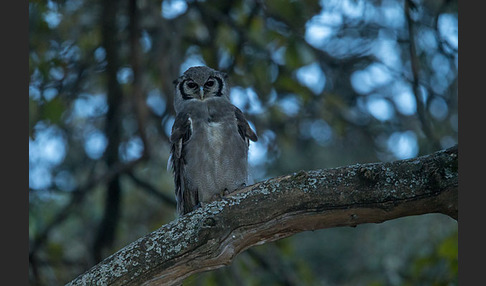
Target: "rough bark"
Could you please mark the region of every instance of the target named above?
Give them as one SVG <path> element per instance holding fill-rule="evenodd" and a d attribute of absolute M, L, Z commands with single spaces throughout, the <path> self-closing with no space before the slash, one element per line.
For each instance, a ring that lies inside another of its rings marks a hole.
<path fill-rule="evenodd" d="M 72 281 L 69 285 L 176 285 L 192 274 L 228 265 L 237 254 L 252 246 L 284 238 L 299 232 L 339 226 L 354 226 L 364 223 L 378 223 L 400 217 L 430 213 L 441 213 L 457 219 L 458 215 L 458 146 L 417 158 L 387 163 L 360 164 L 324 170 L 304 171 L 271 179 L 252 185 L 179 218 L 123 248 Z"/>

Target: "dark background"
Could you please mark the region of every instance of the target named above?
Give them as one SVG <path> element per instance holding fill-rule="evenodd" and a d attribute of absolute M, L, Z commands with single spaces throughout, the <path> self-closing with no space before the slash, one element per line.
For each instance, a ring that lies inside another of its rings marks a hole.
<path fill-rule="evenodd" d="M 29 280 L 32 285 L 62 285 L 125 245 L 175 218 L 172 175 L 167 171 L 168 139 L 174 116 L 172 102 L 173 80 L 190 66 L 203 64 L 227 72 L 232 86 L 231 99 L 247 115 L 261 139 L 250 147 L 250 163 L 255 181 L 303 170 L 329 168 L 348 164 L 395 160 L 423 155 L 458 144 L 458 10 L 456 1 L 187 1 L 70 1 L 29 1 Z M 187 285 L 219 285 L 241 281 L 241 285 L 352 285 L 457 284 L 457 222 L 445 216 L 433 214 L 350 228 L 338 228 L 304 233 L 273 243 L 253 248 L 237 257 L 232 265 L 220 270 L 196 275 L 186 280 Z"/>

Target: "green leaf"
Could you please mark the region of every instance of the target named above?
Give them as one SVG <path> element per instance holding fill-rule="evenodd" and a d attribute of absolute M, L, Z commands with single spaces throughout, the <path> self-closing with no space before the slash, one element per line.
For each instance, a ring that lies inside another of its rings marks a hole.
<path fill-rule="evenodd" d="M 443 241 L 440 245 L 438 251 L 439 256 L 445 258 L 449 260 L 457 260 L 458 254 L 458 238 L 457 233 L 455 233 Z"/>
<path fill-rule="evenodd" d="M 44 103 L 41 108 L 41 112 L 42 116 L 41 117 L 49 121 L 53 124 L 58 124 L 61 122 L 61 118 L 65 108 L 64 102 L 61 100 L 59 96 L 56 97 L 49 101 Z"/>

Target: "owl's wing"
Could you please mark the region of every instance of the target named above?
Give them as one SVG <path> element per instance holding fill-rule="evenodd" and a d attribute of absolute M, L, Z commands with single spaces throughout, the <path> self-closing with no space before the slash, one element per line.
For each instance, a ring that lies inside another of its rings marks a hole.
<path fill-rule="evenodd" d="M 257 135 L 255 133 L 251 128 L 242 111 L 236 107 L 234 107 L 235 109 L 235 114 L 237 122 L 238 130 L 239 133 L 243 140 L 249 145 L 249 140 L 256 142 L 258 139 Z"/>
<path fill-rule="evenodd" d="M 184 171 L 186 163 L 185 160 L 185 156 L 184 143 L 188 141 L 192 134 L 192 121 L 188 113 L 181 112 L 176 117 L 172 128 L 172 132 L 170 137 L 171 147 L 171 151 L 170 162 L 174 176 L 175 190 L 177 205 L 177 212 L 180 216 L 193 210 L 198 203 L 198 199 L 197 190 L 190 190 L 186 187 L 184 175 Z"/>

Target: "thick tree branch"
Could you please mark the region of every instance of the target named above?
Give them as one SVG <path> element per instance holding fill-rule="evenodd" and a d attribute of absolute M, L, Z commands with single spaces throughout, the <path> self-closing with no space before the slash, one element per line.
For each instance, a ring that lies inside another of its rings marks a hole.
<path fill-rule="evenodd" d="M 83 285 L 97 283 L 104 285 L 171 285 L 179 283 L 192 274 L 228 265 L 237 254 L 252 246 L 280 239 L 303 231 L 342 226 L 354 226 L 364 223 L 377 223 L 405 216 L 433 213 L 442 213 L 458 219 L 458 146 L 426 156 L 388 163 L 357 164 L 349 166 L 324 170 L 304 171 L 271 179 L 242 189 L 218 201 L 213 202 L 168 224 L 128 245 L 72 281 L 68 285 Z"/>

